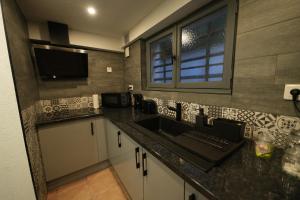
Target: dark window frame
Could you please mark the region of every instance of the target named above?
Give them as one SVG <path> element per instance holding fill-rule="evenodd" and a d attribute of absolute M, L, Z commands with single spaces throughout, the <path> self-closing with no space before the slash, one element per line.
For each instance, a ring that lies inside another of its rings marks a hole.
<path fill-rule="evenodd" d="M 232 83 L 233 73 L 235 46 L 236 30 L 237 8 L 237 0 L 223 0 L 217 2 L 212 3 L 199 10 L 199 11 L 183 20 L 178 22 L 170 28 L 152 37 L 146 41 L 146 57 L 147 81 L 146 90 L 168 91 L 187 92 L 206 93 L 210 93 L 231 94 L 232 88 Z M 180 74 L 180 60 L 181 32 L 181 28 L 215 12 L 225 7 L 227 8 L 226 18 L 225 37 L 225 49 L 224 56 L 223 77 L 223 81 L 213 82 L 183 83 L 179 82 Z M 173 62 L 173 82 L 170 84 L 159 83 L 155 83 L 151 82 L 151 78 L 150 53 L 150 46 L 151 42 L 158 40 L 163 37 L 171 33 L 173 34 L 173 54 L 176 58 Z"/>

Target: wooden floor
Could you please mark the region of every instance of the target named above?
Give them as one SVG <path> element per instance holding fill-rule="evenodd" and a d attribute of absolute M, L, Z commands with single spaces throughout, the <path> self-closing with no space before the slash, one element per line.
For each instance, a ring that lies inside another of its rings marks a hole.
<path fill-rule="evenodd" d="M 120 185 L 119 185 L 117 180 L 113 174 L 112 169 L 108 168 L 101 171 L 84 178 L 84 179 L 79 180 L 60 187 L 54 191 L 48 193 L 48 197 L 47 200 L 127 200 L 126 195 L 122 190 Z"/>

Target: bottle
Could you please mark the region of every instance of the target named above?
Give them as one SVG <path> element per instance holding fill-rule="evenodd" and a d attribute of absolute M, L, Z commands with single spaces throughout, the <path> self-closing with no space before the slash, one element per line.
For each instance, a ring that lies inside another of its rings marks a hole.
<path fill-rule="evenodd" d="M 284 155 L 282 159 L 282 167 L 285 172 L 296 177 L 300 178 L 300 130 L 293 130 L 290 135 L 289 139 L 291 144 L 289 148 L 286 150 Z"/>

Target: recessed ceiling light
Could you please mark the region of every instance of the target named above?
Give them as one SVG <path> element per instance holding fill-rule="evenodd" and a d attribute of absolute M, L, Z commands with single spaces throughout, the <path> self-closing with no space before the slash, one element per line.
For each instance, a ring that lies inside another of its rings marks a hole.
<path fill-rule="evenodd" d="M 93 7 L 89 7 L 88 6 L 87 11 L 90 15 L 95 15 L 96 13 L 96 9 Z"/>

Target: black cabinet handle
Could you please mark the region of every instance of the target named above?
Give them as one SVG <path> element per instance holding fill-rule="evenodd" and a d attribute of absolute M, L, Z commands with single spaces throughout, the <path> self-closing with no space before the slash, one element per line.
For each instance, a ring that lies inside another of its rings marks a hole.
<path fill-rule="evenodd" d="M 120 137 L 121 133 L 119 130 L 117 134 L 118 134 L 118 147 L 121 148 L 121 141 Z"/>
<path fill-rule="evenodd" d="M 143 172 L 143 176 L 147 176 L 148 172 L 147 174 L 147 158 L 146 153 L 143 153 L 142 156 L 142 162 Z"/>
<path fill-rule="evenodd" d="M 91 134 L 93 137 L 94 133 L 94 125 L 92 121 L 91 123 Z"/>
<path fill-rule="evenodd" d="M 191 194 L 191 196 L 190 194 L 188 200 L 196 200 L 196 198 L 195 194 Z"/>
<path fill-rule="evenodd" d="M 136 165 L 136 169 L 139 169 L 140 167 L 140 158 L 139 154 L 140 156 L 139 151 L 139 147 L 136 147 L 135 149 L 135 153 Z"/>

